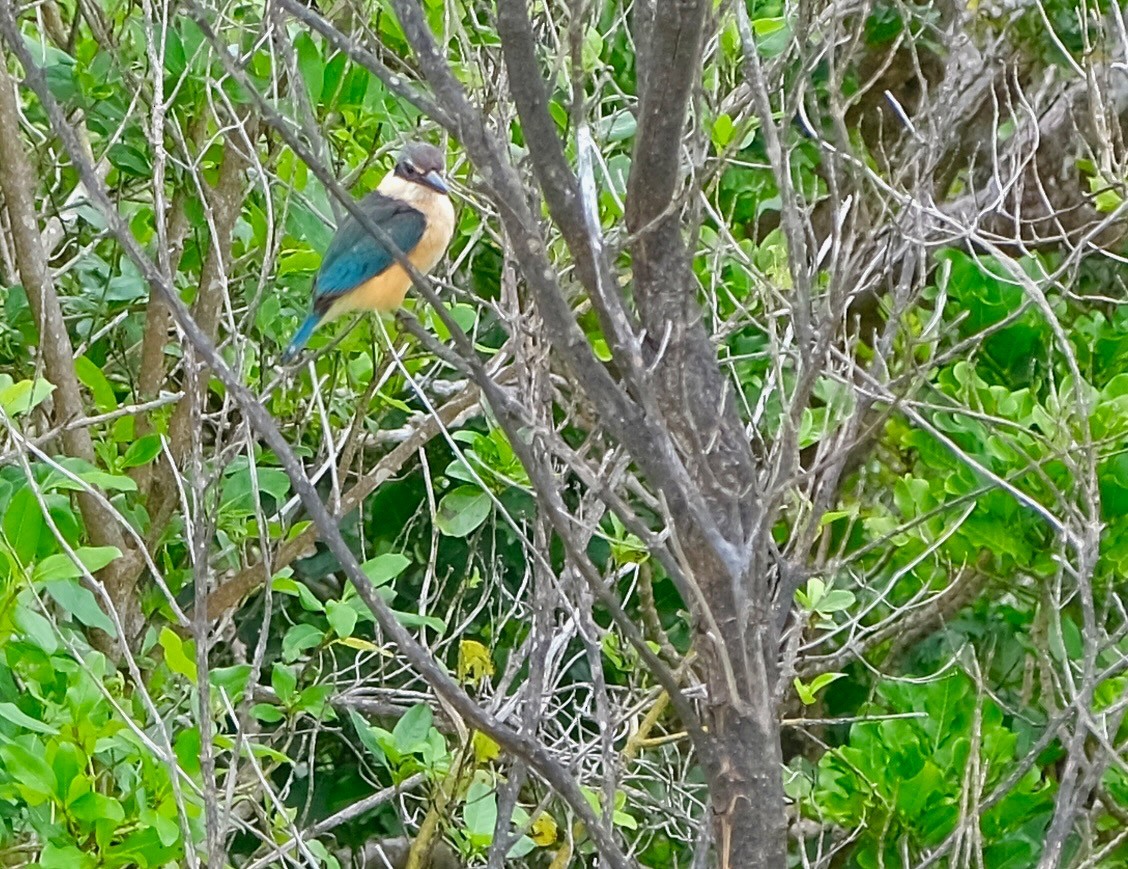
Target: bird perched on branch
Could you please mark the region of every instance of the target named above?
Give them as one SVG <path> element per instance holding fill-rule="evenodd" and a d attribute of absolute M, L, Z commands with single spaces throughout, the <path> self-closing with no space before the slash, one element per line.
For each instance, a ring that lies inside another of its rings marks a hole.
<path fill-rule="evenodd" d="M 376 190 L 357 204 L 370 221 L 384 232 L 418 272 L 426 274 L 435 266 L 450 242 L 454 227 L 454 213 L 445 180 L 443 152 L 426 143 L 409 143 L 393 170 L 386 175 Z M 390 311 L 400 306 L 413 280 L 390 249 L 351 214 L 345 217 L 327 249 L 313 287 L 313 308 L 282 355 L 283 364 L 293 360 L 319 325 L 352 311 Z"/>

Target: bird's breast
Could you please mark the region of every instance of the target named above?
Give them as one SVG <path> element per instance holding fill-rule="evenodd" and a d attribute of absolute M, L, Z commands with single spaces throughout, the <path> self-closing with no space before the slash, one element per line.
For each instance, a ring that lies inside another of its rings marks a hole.
<path fill-rule="evenodd" d="M 453 206 L 448 197 L 434 194 L 432 201 L 424 205 L 424 212 L 427 220 L 425 230 L 420 241 L 408 256 L 412 263 L 420 272 L 427 273 L 434 267 L 445 251 L 453 235 L 455 216 Z"/>

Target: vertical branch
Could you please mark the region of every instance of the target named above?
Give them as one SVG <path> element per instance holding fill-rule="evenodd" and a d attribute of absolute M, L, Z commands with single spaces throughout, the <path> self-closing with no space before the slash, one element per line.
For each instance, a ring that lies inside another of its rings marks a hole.
<path fill-rule="evenodd" d="M 218 332 L 220 312 L 227 297 L 227 284 L 235 224 L 240 212 L 245 184 L 244 174 L 249 162 L 247 151 L 255 137 L 256 124 L 250 123 L 232 132 L 227 141 L 217 183 L 208 193 L 212 232 L 200 275 L 198 291 L 192 308 L 193 316 L 210 340 L 214 340 Z M 162 462 L 153 478 L 153 530 L 150 536 L 154 538 L 163 530 L 179 498 L 174 477 L 199 435 L 200 415 L 207 399 L 208 379 L 206 372 L 200 372 L 194 389 L 188 389 L 174 411 L 169 426 L 170 453 L 173 463 Z"/>
<path fill-rule="evenodd" d="M 55 425 L 62 427 L 61 440 L 66 455 L 94 463 L 95 455 L 89 430 L 84 426 L 65 428 L 67 422 L 85 416 L 84 405 L 74 367 L 73 349 L 42 245 L 32 185 L 35 175 L 19 134 L 19 113 L 16 98 L 16 83 L 5 69 L 0 69 L 0 129 L 7 131 L 0 139 L 0 184 L 9 221 L 17 268 L 39 329 L 39 349 L 47 378 L 55 387 L 52 406 Z M 129 642 L 140 633 L 143 618 L 133 585 L 141 563 L 127 543 L 112 514 L 91 494 L 80 492 L 77 498 L 88 536 L 95 545 L 116 547 L 124 555 L 110 564 L 100 574 L 127 633 L 123 640 Z"/>

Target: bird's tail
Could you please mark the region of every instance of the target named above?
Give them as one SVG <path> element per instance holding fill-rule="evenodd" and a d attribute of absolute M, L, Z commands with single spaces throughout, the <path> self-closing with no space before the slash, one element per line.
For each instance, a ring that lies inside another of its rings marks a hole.
<path fill-rule="evenodd" d="M 312 335 L 322 319 L 322 314 L 314 311 L 304 321 L 281 356 L 282 364 L 288 364 L 293 361 Z"/>

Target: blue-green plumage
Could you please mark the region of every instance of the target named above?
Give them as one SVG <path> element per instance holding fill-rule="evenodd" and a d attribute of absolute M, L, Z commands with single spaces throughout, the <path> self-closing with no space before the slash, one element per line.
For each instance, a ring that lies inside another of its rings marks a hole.
<path fill-rule="evenodd" d="M 312 335 L 321 320 L 338 298 L 385 271 L 395 263 L 395 257 L 350 213 L 345 217 L 327 249 L 313 287 L 313 311 L 303 323 L 282 355 L 282 362 L 287 363 L 294 359 Z M 374 192 L 360 201 L 357 206 L 377 226 L 383 229 L 402 254 L 409 254 L 422 237 L 426 222 L 421 212 L 405 203 Z"/>
<path fill-rule="evenodd" d="M 406 270 L 391 271 L 397 264 L 397 255 L 411 256 L 415 267 L 425 272 L 432 268 L 451 238 L 454 216 L 442 176 L 443 156 L 439 148 L 421 143 L 408 144 L 398 165 L 382 181 L 379 189 L 356 204 L 367 219 L 362 222 L 349 213 L 341 223 L 325 253 L 313 286 L 312 310 L 281 356 L 284 364 L 293 360 L 321 322 L 351 310 L 390 310 L 400 303 L 411 281 Z M 377 227 L 396 250 L 390 250 L 367 226 Z"/>
<path fill-rule="evenodd" d="M 314 287 L 314 308 L 326 307 L 336 298 L 378 275 L 395 263 L 395 257 L 349 213 L 344 220 L 325 253 Z M 362 199 L 358 206 L 370 220 L 384 231 L 399 250 L 406 255 L 412 251 L 423 235 L 426 221 L 421 212 L 407 204 L 375 192 Z"/>

